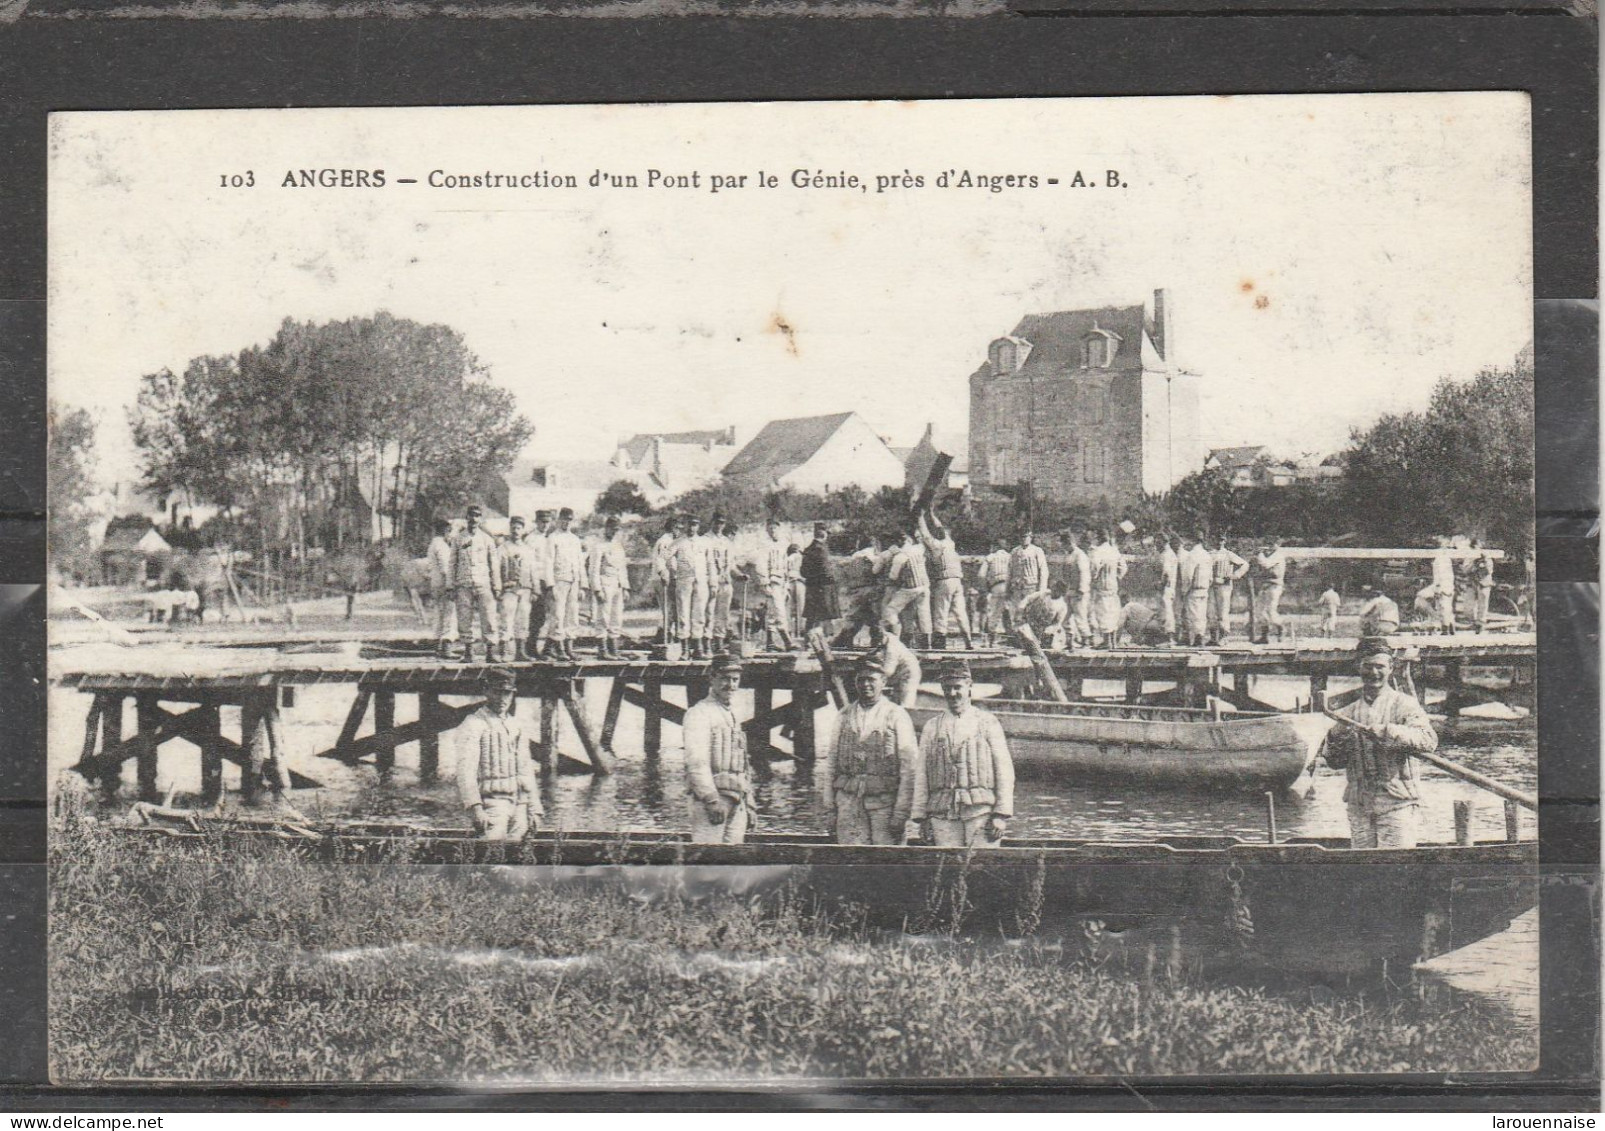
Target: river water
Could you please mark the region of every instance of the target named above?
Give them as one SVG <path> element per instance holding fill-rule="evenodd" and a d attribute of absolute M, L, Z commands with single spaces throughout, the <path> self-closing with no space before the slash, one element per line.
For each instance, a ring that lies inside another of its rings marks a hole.
<path fill-rule="evenodd" d="M 1263 796 L 1161 789 L 1127 784 L 1076 782 L 1036 769 L 1020 773 L 1013 834 L 1131 842 L 1166 835 L 1233 835 L 1255 842 L 1266 837 L 1266 803 Z M 333 745 L 354 693 L 350 686 L 328 685 L 298 689 L 296 706 L 284 711 L 291 766 L 323 784 L 321 789 L 297 791 L 293 803 L 310 818 L 371 817 L 440 825 L 466 825 L 450 780 L 426 787 L 417 780 L 417 746 L 401 747 L 396 769 L 385 782 L 371 765 L 352 768 L 314 754 Z M 547 824 L 574 830 L 676 830 L 686 828 L 686 793 L 677 726 L 663 727 L 664 751 L 650 759 L 643 753 L 641 712 L 625 707 L 615 737 L 616 773 L 606 778 L 560 772 L 542 778 Z M 760 828 L 770 831 L 805 832 L 825 830 L 813 767 L 787 760 L 759 772 L 756 789 Z M 1504 814 L 1501 800 L 1420 763 L 1423 840 L 1453 841 L 1453 802 L 1465 799 L 1473 804 L 1473 835 L 1480 840 L 1504 837 Z M 1445 740 L 1440 749 L 1445 755 L 1517 788 L 1534 792 L 1538 768 L 1534 728 L 1518 724 L 1471 742 Z M 1285 793 L 1275 800 L 1280 836 L 1347 836 L 1343 774 L 1320 766 L 1307 797 Z M 53 780 L 79 757 L 90 696 L 54 684 L 50 693 L 50 762 Z M 159 786 L 177 788 L 181 805 L 199 788 L 199 757 L 191 744 L 175 740 L 161 748 Z M 600 720 L 606 703 L 607 681 L 591 680 L 588 687 L 590 717 Z M 585 757 L 565 717 L 558 746 L 583 761 Z M 396 706 L 398 724 L 415 718 L 414 698 L 399 695 Z M 1278 690 L 1270 677 L 1256 683 L 1256 694 L 1273 702 Z M 822 743 L 831 732 L 833 711 L 824 710 L 816 720 Z M 224 734 L 238 736 L 238 711 L 224 710 Z M 1117 694 L 1121 686 L 1088 684 L 1088 695 Z M 1523 837 L 1534 836 L 1534 814 L 1522 810 Z M 1288 680 L 1283 690 L 1289 698 L 1308 688 L 1304 681 Z M 449 733 L 442 741 L 442 771 L 452 766 Z M 124 800 L 132 796 L 133 763 L 125 764 Z M 224 785 L 237 789 L 238 771 L 227 765 Z M 518 709 L 531 721 L 538 705 L 526 699 Z M 751 713 L 750 695 L 743 693 L 737 703 L 743 713 Z M 684 703 L 682 689 L 665 689 L 670 700 Z"/>

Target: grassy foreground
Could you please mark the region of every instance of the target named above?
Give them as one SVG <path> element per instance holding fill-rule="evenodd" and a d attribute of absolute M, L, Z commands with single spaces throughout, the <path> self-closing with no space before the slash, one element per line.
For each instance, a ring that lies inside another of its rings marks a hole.
<path fill-rule="evenodd" d="M 1126 975 L 1076 947 L 876 938 L 790 907 L 759 909 L 740 900 L 642 903 L 619 893 L 518 888 L 489 868 L 334 867 L 264 846 L 223 855 L 189 843 L 121 837 L 71 820 L 53 837 L 50 936 L 52 1077 L 63 1083 L 135 1078 L 216 1081 L 605 1082 L 772 1081 L 778 1078 L 937 1078 L 1507 1070 L 1530 1068 L 1532 1041 L 1477 1005 L 1435 1010 L 1405 995 L 1394 1001 L 1260 990 Z"/>

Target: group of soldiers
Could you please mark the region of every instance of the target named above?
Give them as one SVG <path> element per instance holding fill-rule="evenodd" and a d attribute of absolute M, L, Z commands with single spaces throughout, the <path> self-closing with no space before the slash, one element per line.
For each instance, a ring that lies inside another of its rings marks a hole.
<path fill-rule="evenodd" d="M 835 737 L 819 773 L 823 803 L 836 841 L 847 844 L 902 844 L 913 827 L 936 846 L 975 846 L 1000 842 L 1013 813 L 1014 769 L 1004 731 L 995 716 L 971 702 L 972 674 L 963 659 L 944 660 L 939 676 L 946 710 L 926 723 L 917 740 L 907 708 L 886 695 L 886 674 L 879 660 L 866 654 L 854 668 L 853 701 L 839 711 Z M 735 704 L 744 669 L 740 657 L 723 653 L 711 660 L 707 695 L 685 711 L 682 727 L 689 826 L 693 843 L 741 844 L 757 813 L 746 729 Z M 528 736 L 513 710 L 517 678 L 509 668 L 494 668 L 486 675 L 486 701 L 456 731 L 458 796 L 480 837 L 514 841 L 540 828 L 544 813 Z"/>
<path fill-rule="evenodd" d="M 531 530 L 521 516 L 510 518 L 508 536 L 498 540 L 483 527 L 481 507 L 468 507 L 463 528 L 454 532 L 449 521 L 441 520 L 427 552 L 431 589 L 436 597 L 437 650 L 443 659 L 510 661 L 537 658 L 574 658 L 573 641 L 578 634 L 581 598 L 589 598 L 603 656 L 619 657 L 625 604 L 630 590 L 626 549 L 618 539 L 619 520 L 607 517 L 600 537 L 586 545 L 573 530 L 573 510 L 538 511 Z"/>
<path fill-rule="evenodd" d="M 972 676 L 961 658 L 944 659 L 939 674 L 945 710 L 927 722 L 917 737 L 907 708 L 888 692 L 884 665 L 870 653 L 855 666 L 852 701 L 838 712 L 834 737 L 818 772 L 824 811 L 834 840 L 843 844 L 902 845 L 916 829 L 924 842 L 940 847 L 974 847 L 1000 843 L 1013 814 L 1014 768 L 1005 732 L 995 716 L 972 701 Z M 1354 848 L 1408 848 L 1417 843 L 1420 795 L 1415 753 L 1435 751 L 1438 737 L 1416 696 L 1394 685 L 1392 648 L 1383 638 L 1366 638 L 1357 650 L 1361 686 L 1329 704 L 1335 724 L 1321 747 L 1325 762 L 1347 773 L 1344 798 Z M 741 845 L 757 814 L 746 728 L 735 703 L 743 675 L 741 658 L 721 654 L 710 663 L 707 695 L 687 709 L 683 721 L 684 767 L 691 842 Z M 479 837 L 515 841 L 540 828 L 544 813 L 529 738 L 513 710 L 517 677 L 507 668 L 493 668 L 485 679 L 486 702 L 457 729 L 457 782 L 462 803 Z"/>

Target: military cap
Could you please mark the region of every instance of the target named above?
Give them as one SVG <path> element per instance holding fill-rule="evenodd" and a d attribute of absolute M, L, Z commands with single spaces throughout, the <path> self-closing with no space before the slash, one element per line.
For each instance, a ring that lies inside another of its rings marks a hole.
<path fill-rule="evenodd" d="M 1378 654 L 1392 656 L 1394 650 L 1385 638 L 1378 636 L 1376 637 L 1367 637 L 1360 640 L 1356 650 L 1357 657 L 1362 660 Z"/>
<path fill-rule="evenodd" d="M 743 665 L 739 656 L 727 653 L 721 653 L 712 660 L 710 667 L 711 673 L 716 675 L 728 672 L 740 673 L 743 669 Z"/>
<path fill-rule="evenodd" d="M 514 515 L 509 518 L 509 526 L 516 525 L 522 526 L 526 524 L 526 520 L 521 516 Z"/>
<path fill-rule="evenodd" d="M 563 518 L 572 519 L 574 516 L 574 512 L 572 508 L 568 507 L 563 507 L 559 512 L 558 518 Z"/>
<path fill-rule="evenodd" d="M 885 650 L 878 648 L 872 648 L 858 657 L 853 666 L 854 675 L 872 671 L 876 674 L 884 674 Z"/>
<path fill-rule="evenodd" d="M 483 680 L 483 686 L 487 692 L 498 691 L 510 691 L 516 689 L 516 676 L 512 670 L 502 667 L 496 667 L 488 670 L 485 674 Z"/>
<path fill-rule="evenodd" d="M 617 516 L 610 515 L 604 520 L 604 528 L 613 528 L 615 529 L 621 524 Z"/>
<path fill-rule="evenodd" d="M 973 677 L 968 663 L 964 658 L 951 657 L 943 660 L 939 667 L 939 682 L 946 682 L 959 680 L 970 681 Z"/>
<path fill-rule="evenodd" d="M 536 511 L 536 520 L 549 519 L 552 517 L 552 511 L 549 509 L 540 509 Z"/>
<path fill-rule="evenodd" d="M 477 504 L 471 504 L 466 509 L 466 514 L 477 516 L 483 514 L 483 508 Z"/>

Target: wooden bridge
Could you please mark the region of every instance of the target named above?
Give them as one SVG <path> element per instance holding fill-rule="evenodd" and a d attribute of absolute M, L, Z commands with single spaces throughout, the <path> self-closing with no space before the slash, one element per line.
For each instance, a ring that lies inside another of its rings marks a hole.
<path fill-rule="evenodd" d="M 65 661 L 57 679 L 93 697 L 77 771 L 115 791 L 125 762 L 135 760 L 140 798 L 158 800 L 157 755 L 162 744 L 181 738 L 199 747 L 203 799 L 209 803 L 221 795 L 223 761 L 238 764 L 247 801 L 263 787 L 263 767 L 284 766 L 283 712 L 295 708 L 297 689 L 325 685 L 351 685 L 353 700 L 334 744 L 316 754 L 352 765 L 369 762 L 385 775 L 396 766 L 398 748 L 416 744 L 419 778 L 430 783 L 440 775 L 440 740 L 477 707 L 487 665 L 445 663 L 427 656 L 428 642 L 418 642 L 419 658 L 266 651 L 270 646 L 307 646 L 306 640 L 259 640 L 250 647 L 191 649 L 141 645 L 117 652 L 114 664 Z M 593 774 L 613 772 L 613 741 L 625 709 L 642 711 L 644 750 L 651 757 L 663 747 L 663 725 L 680 726 L 685 708 L 664 696 L 665 688 L 683 688 L 687 704 L 707 694 L 708 663 L 643 657 L 618 660 L 537 661 L 499 665 L 515 672 L 517 695 L 538 707 L 540 741 L 536 751 L 547 770 L 559 769 L 556 739 L 561 715 L 569 717 Z M 1355 674 L 1354 641 L 1322 640 L 1300 644 L 1184 649 L 1124 649 L 1051 653 L 1049 659 L 1072 698 L 1083 698 L 1089 681 L 1123 682 L 1126 701 L 1203 704 L 1213 695 L 1244 708 L 1269 708 L 1254 695 L 1255 679 L 1269 675 L 1307 678 L 1312 700 L 1332 676 Z M 1485 699 L 1531 696 L 1536 640 L 1528 633 L 1395 638 L 1400 656 L 1413 670 L 1416 687 L 1442 687 L 1449 708 Z M 745 661 L 743 685 L 755 695 L 748 744 L 757 758 L 811 762 L 816 754 L 815 715 L 837 692 L 817 658 L 793 653 L 762 653 Z M 978 682 L 1000 684 L 1011 698 L 1029 695 L 1034 677 L 1028 657 L 1014 650 L 921 653 L 927 679 L 943 656 L 967 657 Z M 1495 692 L 1465 678 L 1470 668 L 1509 668 L 1511 688 Z M 609 681 L 607 703 L 598 727 L 585 704 L 591 680 Z M 241 709 L 240 740 L 223 734 L 223 707 Z M 274 784 L 278 788 L 315 788 L 315 780 L 290 770 Z M 416 719 L 397 724 L 397 697 L 416 696 Z"/>

